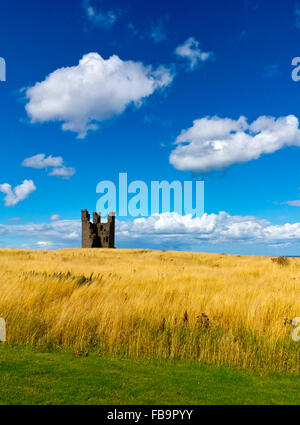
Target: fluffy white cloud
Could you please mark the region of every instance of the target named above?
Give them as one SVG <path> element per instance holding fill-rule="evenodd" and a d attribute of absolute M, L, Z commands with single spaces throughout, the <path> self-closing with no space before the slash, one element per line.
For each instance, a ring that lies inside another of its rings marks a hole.
<path fill-rule="evenodd" d="M 62 157 L 54 157 L 50 154 L 47 158 L 45 154 L 37 154 L 37 155 L 27 158 L 22 162 L 22 166 L 27 167 L 39 169 L 45 169 L 55 167 L 47 174 L 50 176 L 56 176 L 66 178 L 73 176 L 76 172 L 75 168 L 63 166 L 63 162 L 64 162 Z"/>
<path fill-rule="evenodd" d="M 199 240 L 207 240 L 217 242 L 231 241 L 260 242 L 266 243 L 283 242 L 291 239 L 300 241 L 300 223 L 279 225 L 272 225 L 269 221 L 250 216 L 232 216 L 225 212 L 221 212 L 217 214 L 204 214 L 200 217 L 193 218 L 191 215 L 182 216 L 176 213 L 171 213 L 155 214 L 148 218 L 140 218 L 136 219 L 132 222 L 118 222 L 118 229 L 119 233 L 130 232 L 136 235 L 162 235 L 171 237 L 177 235 L 187 235 L 188 238 L 193 237 Z"/>
<path fill-rule="evenodd" d="M 52 245 L 52 243 L 48 241 L 38 241 L 37 243 L 38 247 L 43 248 L 41 249 L 46 249 L 51 247 Z"/>
<path fill-rule="evenodd" d="M 143 247 L 163 249 L 192 250 L 214 250 L 223 252 L 223 247 L 227 245 L 228 249 L 237 252 L 247 252 L 247 247 L 255 247 L 254 253 L 258 252 L 256 248 L 261 246 L 261 250 L 280 248 L 284 250 L 288 247 L 298 247 L 296 253 L 300 245 L 300 223 L 273 224 L 266 220 L 250 216 L 232 216 L 224 211 L 217 214 L 205 214 L 201 217 L 193 218 L 189 215 L 183 216 L 173 213 L 156 214 L 148 218 L 138 218 L 131 222 L 125 221 L 116 221 L 116 241 L 118 247 Z M 1 246 L 3 246 L 6 235 L 10 239 L 15 238 L 20 241 L 25 242 L 27 247 L 35 248 L 39 242 L 47 241 L 51 248 L 80 247 L 80 240 L 81 224 L 79 220 L 60 220 L 49 223 L 17 225 L 0 225 Z"/>
<path fill-rule="evenodd" d="M 62 68 L 53 72 L 43 81 L 38 83 L 26 90 L 26 96 L 29 101 L 26 105 L 26 110 L 32 122 L 62 121 L 62 130 L 68 130 L 78 133 L 78 138 L 84 138 L 88 130 L 96 130 L 98 127 L 97 123 L 108 119 L 123 112 L 129 104 L 133 104 L 137 107 L 141 105 L 143 99 L 151 95 L 157 90 L 167 86 L 173 81 L 173 76 L 170 70 L 162 66 L 155 70 L 150 66 L 144 66 L 141 62 L 123 61 L 116 54 L 105 60 L 97 52 L 84 55 L 77 66 Z"/>
<path fill-rule="evenodd" d="M 238 216 L 232 216 L 225 212 L 217 214 L 205 214 L 200 218 L 193 218 L 189 215 L 181 216 L 176 213 L 166 213 L 145 218 L 136 219 L 132 222 L 117 222 L 117 239 L 119 246 L 130 247 L 138 247 L 162 249 L 222 252 L 257 254 L 266 255 L 287 255 L 287 251 L 293 254 L 299 252 L 300 244 L 300 223 L 286 223 L 282 225 L 274 225 L 267 221 L 256 217 Z"/>
<path fill-rule="evenodd" d="M 66 178 L 70 178 L 72 176 L 76 173 L 76 171 L 75 169 L 71 167 L 67 167 L 63 166 L 64 167 L 55 168 L 47 175 L 52 176 L 54 176 Z"/>
<path fill-rule="evenodd" d="M 190 37 L 182 44 L 178 46 L 175 50 L 175 54 L 180 57 L 185 59 L 188 61 L 190 70 L 195 69 L 198 65 L 207 61 L 208 60 L 213 58 L 214 56 L 213 52 L 206 52 L 202 51 L 199 47 L 199 43 L 194 37 Z"/>
<path fill-rule="evenodd" d="M 83 7 L 85 11 L 86 16 L 91 23 L 97 26 L 100 26 L 104 28 L 109 29 L 115 22 L 117 18 L 117 13 L 113 10 L 112 9 L 105 11 L 96 6 L 91 0 L 84 0 L 82 4 Z"/>
<path fill-rule="evenodd" d="M 5 203 L 5 206 L 9 207 L 10 206 L 14 206 L 25 199 L 33 192 L 37 189 L 36 188 L 33 181 L 31 180 L 24 180 L 23 183 L 17 186 L 13 189 L 10 184 L 6 183 L 2 184 L 0 184 L 0 192 L 4 193 L 6 195 L 4 199 Z"/>
<path fill-rule="evenodd" d="M 75 231 L 72 232 L 66 235 L 66 239 L 71 240 L 78 240 L 80 235 L 79 236 L 79 232 Z"/>
<path fill-rule="evenodd" d="M 45 154 L 37 154 L 37 155 L 27 158 L 22 162 L 22 166 L 27 167 L 33 168 L 40 169 L 51 167 L 58 167 L 62 166 L 63 162 L 63 158 L 61 157 L 54 157 L 50 154 L 47 158 Z"/>
<path fill-rule="evenodd" d="M 276 119 L 273 117 L 261 116 L 249 126 L 245 117 L 241 117 L 237 120 L 233 120 L 228 118 L 208 117 L 195 120 L 192 127 L 186 130 L 183 130 L 176 140 L 177 147 L 171 152 L 170 159 L 170 163 L 176 168 L 180 170 L 199 172 L 208 172 L 214 170 L 220 170 L 235 163 L 242 163 L 259 158 L 263 154 L 272 153 L 286 146 L 300 146 L 300 138 L 299 121 L 294 115 L 290 115 Z"/>
<path fill-rule="evenodd" d="M 56 214 L 54 214 L 50 216 L 50 220 L 53 221 L 61 220 L 60 219 L 60 215 Z"/>
<path fill-rule="evenodd" d="M 42 248 L 49 248 L 54 249 L 68 247 L 80 247 L 80 234 L 81 224 L 79 220 L 61 220 L 53 220 L 48 223 L 40 223 L 38 224 L 34 223 L 24 224 L 4 225 L 0 224 L 0 233 L 1 237 L 0 246 L 6 248 L 8 244 L 5 243 L 5 236 L 11 241 L 9 246 L 16 247 L 16 246 L 20 247 L 36 249 L 37 247 Z"/>

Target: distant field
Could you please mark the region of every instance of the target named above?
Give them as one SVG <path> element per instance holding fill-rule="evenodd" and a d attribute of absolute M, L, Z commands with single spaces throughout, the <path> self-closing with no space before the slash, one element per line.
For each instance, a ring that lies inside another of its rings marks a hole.
<path fill-rule="evenodd" d="M 291 377 L 279 375 L 271 376 L 259 376 L 252 372 L 236 370 L 222 367 L 187 364 L 177 361 L 161 361 L 125 359 L 105 357 L 100 359 L 95 353 L 86 357 L 77 358 L 70 353 L 52 352 L 41 352 L 20 346 L 11 348 L 0 343 L 0 405 L 19 404 L 56 404 L 60 405 L 89 404 L 166 404 L 300 404 L 300 377 Z"/>
<path fill-rule="evenodd" d="M 139 359 L 175 359 L 267 372 L 275 371 L 287 374 L 298 374 L 300 369 L 300 344 L 291 339 L 292 326 L 289 321 L 300 314 L 300 259 L 289 259 L 287 264 L 277 264 L 269 258 L 192 253 L 137 250 L 70 250 L 49 252 L 10 250 L 0 250 L 0 317 L 6 318 L 8 343 L 35 346 L 39 349 L 50 349 L 57 348 L 94 352 L 101 356 L 108 354 Z"/>

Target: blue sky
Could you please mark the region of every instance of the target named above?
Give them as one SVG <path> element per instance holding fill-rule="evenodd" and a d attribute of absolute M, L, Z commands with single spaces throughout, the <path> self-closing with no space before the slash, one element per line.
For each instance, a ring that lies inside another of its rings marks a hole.
<path fill-rule="evenodd" d="M 0 55 L 7 63 L 7 81 L 0 83 L 1 172 L 0 177 L 0 247 L 57 248 L 80 246 L 80 208 L 94 210 L 99 197 L 96 193 L 97 182 L 104 180 L 117 181 L 119 172 L 127 172 L 129 181 L 205 179 L 205 216 L 201 219 L 168 215 L 118 222 L 117 247 L 138 247 L 274 255 L 298 255 L 300 251 L 300 167 L 299 105 L 300 85 L 291 79 L 292 59 L 300 55 L 300 4 L 294 1 L 257 1 L 231 0 L 146 2 L 142 0 L 124 2 L 115 0 L 89 1 L 1 1 L 0 27 Z M 19 186 L 17 196 L 12 190 Z"/>

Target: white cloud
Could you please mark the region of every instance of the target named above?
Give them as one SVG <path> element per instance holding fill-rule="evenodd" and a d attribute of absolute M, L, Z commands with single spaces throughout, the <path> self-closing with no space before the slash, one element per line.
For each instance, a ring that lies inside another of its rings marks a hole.
<path fill-rule="evenodd" d="M 38 247 L 43 248 L 50 248 L 52 245 L 52 243 L 48 241 L 38 241 L 37 243 Z"/>
<path fill-rule="evenodd" d="M 105 11 L 104 10 L 99 8 L 95 3 L 90 0 L 84 0 L 82 4 L 83 7 L 85 11 L 86 16 L 89 21 L 96 26 L 99 26 L 104 28 L 107 29 L 111 28 L 114 23 L 116 22 L 117 18 L 117 13 L 112 9 Z"/>
<path fill-rule="evenodd" d="M 58 167 L 62 166 L 63 162 L 63 158 L 61 157 L 54 157 L 50 154 L 47 158 L 45 154 L 37 154 L 37 155 L 27 158 L 22 162 L 22 166 L 27 167 L 33 168 L 40 169 L 51 167 Z"/>
<path fill-rule="evenodd" d="M 259 249 L 264 251 L 269 247 L 273 253 L 275 248 L 281 248 L 286 250 L 287 247 L 297 247 L 297 253 L 300 246 L 300 223 L 273 224 L 266 220 L 250 216 L 233 216 L 225 212 L 220 212 L 216 214 L 205 214 L 201 217 L 193 219 L 191 215 L 181 216 L 176 213 L 157 214 L 147 218 L 138 218 L 131 222 L 125 221 L 116 221 L 116 247 L 146 247 L 162 249 L 192 250 L 196 251 L 203 250 L 224 252 L 223 248 L 227 243 L 228 250 L 235 250 L 235 252 L 246 252 L 255 247 L 255 254 Z M 60 220 L 49 223 L 4 225 L 0 224 L 1 246 L 5 243 L 5 237 L 15 238 L 20 246 L 26 242 L 26 246 L 35 248 L 39 243 L 39 247 L 46 242 L 51 249 L 69 247 L 80 247 L 80 231 L 81 224 L 79 220 Z"/>
<path fill-rule="evenodd" d="M 225 212 L 221 212 L 218 214 L 205 214 L 200 217 L 193 218 L 191 215 L 182 216 L 176 213 L 171 213 L 155 214 L 147 218 L 138 218 L 131 222 L 119 222 L 119 233 L 129 232 L 136 236 L 139 235 L 165 235 L 163 236 L 188 235 L 207 240 L 242 239 L 257 238 L 259 229 L 260 231 L 267 223 L 267 221 L 257 219 L 254 217 L 231 216 Z"/>
<path fill-rule="evenodd" d="M 69 178 L 75 174 L 76 172 L 76 170 L 75 169 L 71 167 L 66 167 L 64 166 L 59 168 L 55 168 L 47 175 L 52 176 L 56 176 L 65 178 Z"/>
<path fill-rule="evenodd" d="M 0 246 L 5 247 L 5 237 L 7 236 L 10 241 L 13 240 L 13 247 L 20 246 L 25 246 L 34 249 L 37 247 L 47 246 L 45 244 L 53 249 L 68 247 L 80 247 L 80 234 L 81 224 L 79 220 L 61 220 L 57 219 L 47 223 L 38 223 L 4 225 L 0 224 L 0 231 L 1 237 Z"/>
<path fill-rule="evenodd" d="M 0 184 L 0 192 L 6 194 L 5 199 L 4 197 L 5 205 L 5 206 L 9 207 L 10 206 L 14 206 L 25 199 L 33 192 L 37 189 L 36 188 L 33 181 L 31 180 L 24 180 L 23 183 L 17 186 L 13 189 L 9 183 Z"/>
<path fill-rule="evenodd" d="M 285 202 L 285 204 L 290 205 L 288 206 L 293 206 L 300 207 L 300 200 L 293 200 Z"/>
<path fill-rule="evenodd" d="M 207 61 L 208 60 L 213 58 L 214 56 L 213 52 L 206 52 L 202 51 L 199 47 L 199 43 L 194 37 L 190 37 L 182 44 L 178 46 L 175 50 L 175 54 L 180 57 L 185 59 L 189 62 L 189 66 L 190 70 L 195 69 L 198 65 Z"/>
<path fill-rule="evenodd" d="M 162 66 L 155 70 L 150 66 L 144 66 L 141 62 L 123 61 L 116 54 L 105 60 L 97 53 L 90 53 L 83 56 L 78 65 L 59 69 L 47 76 L 45 80 L 27 89 L 26 96 L 29 101 L 25 106 L 32 123 L 38 122 L 57 121 L 63 122 L 62 129 L 78 133 L 78 138 L 84 138 L 88 130 L 94 130 L 98 129 L 97 123 L 111 118 L 124 112 L 128 105 L 133 104 L 138 108 L 144 99 L 151 95 L 157 90 L 167 86 L 174 80 L 170 70 Z"/>
<path fill-rule="evenodd" d="M 235 249 L 236 252 L 240 252 L 250 246 L 279 248 L 280 247 L 295 246 L 300 244 L 300 223 L 286 223 L 282 225 L 275 225 L 266 220 L 250 216 L 232 216 L 225 212 L 221 212 L 217 214 L 205 214 L 198 218 L 193 218 L 189 215 L 181 216 L 176 213 L 172 213 L 156 214 L 148 218 L 141 218 L 137 219 L 132 222 L 117 222 L 117 240 L 128 245 L 131 241 L 140 246 L 148 247 L 155 246 L 158 248 L 163 246 L 167 249 L 203 250 L 203 246 L 210 251 L 212 246 L 218 251 L 218 247 L 226 245 L 231 249 Z"/>
<path fill-rule="evenodd" d="M 75 231 L 73 232 L 72 232 L 67 235 L 66 234 L 66 239 L 71 240 L 78 240 L 79 238 L 79 232 Z"/>
<path fill-rule="evenodd" d="M 50 216 L 50 220 L 53 221 L 61 220 L 60 219 L 60 215 L 56 214 L 54 214 Z"/>
<path fill-rule="evenodd" d="M 170 159 L 170 163 L 176 168 L 180 170 L 199 172 L 208 172 L 214 170 L 220 170 L 235 163 L 241 163 L 257 159 L 263 154 L 272 153 L 286 146 L 300 146 L 300 139 L 299 120 L 293 115 L 278 118 L 261 116 L 249 126 L 244 116 L 235 121 L 228 118 L 208 117 L 195 120 L 192 127 L 186 130 L 183 130 L 176 140 L 177 147 L 171 152 Z"/>
<path fill-rule="evenodd" d="M 64 166 L 63 163 L 64 162 L 62 157 L 54 157 L 50 154 L 47 158 L 45 154 L 37 154 L 37 155 L 27 158 L 22 162 L 22 166 L 27 167 L 39 169 L 45 169 L 55 167 L 47 174 L 50 176 L 56 176 L 66 178 L 73 176 L 77 171 L 73 168 Z"/>

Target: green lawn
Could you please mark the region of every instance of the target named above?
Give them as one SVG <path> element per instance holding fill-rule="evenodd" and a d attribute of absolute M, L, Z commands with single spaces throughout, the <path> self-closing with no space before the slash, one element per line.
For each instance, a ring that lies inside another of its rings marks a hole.
<path fill-rule="evenodd" d="M 250 372 L 229 369 L 167 361 L 151 361 L 109 358 L 101 358 L 94 354 L 84 357 L 77 358 L 71 353 L 43 352 L 21 347 L 10 347 L 5 344 L 0 344 L 0 404 L 191 404 L 300 404 L 300 377 L 278 376 L 260 376 Z"/>

